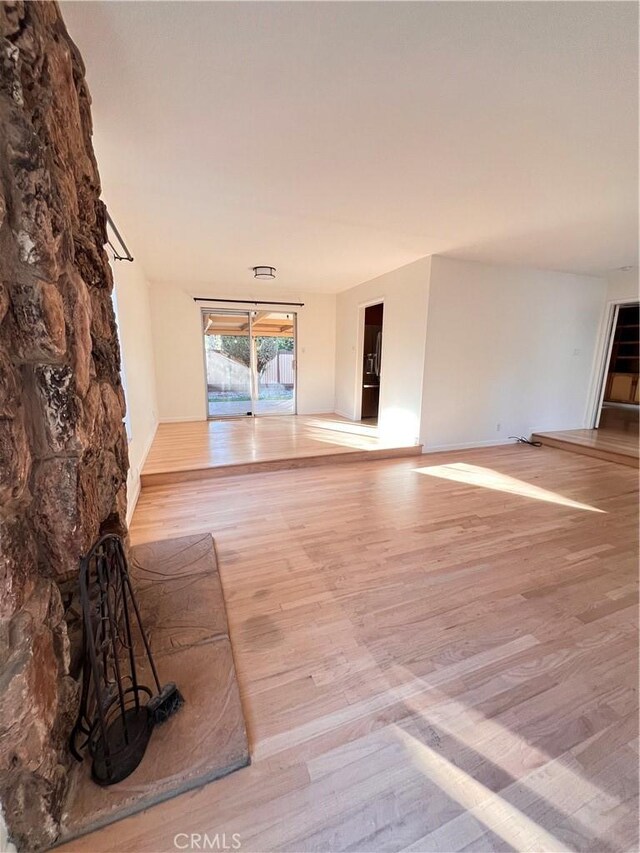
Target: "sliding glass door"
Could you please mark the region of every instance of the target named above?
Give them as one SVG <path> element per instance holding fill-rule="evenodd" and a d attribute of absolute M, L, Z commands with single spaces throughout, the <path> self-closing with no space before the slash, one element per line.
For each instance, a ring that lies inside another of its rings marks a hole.
<path fill-rule="evenodd" d="M 296 314 L 262 310 L 244 311 L 220 311 L 202 310 L 205 360 L 207 412 L 209 418 L 234 417 L 271 414 L 295 414 L 295 350 Z"/>
<path fill-rule="evenodd" d="M 205 353 L 207 404 L 208 418 L 252 415 L 252 385 L 250 319 L 250 313 L 203 312 L 203 322 Z"/>
<path fill-rule="evenodd" d="M 252 318 L 252 334 L 255 356 L 255 382 L 254 409 L 255 414 L 295 414 L 295 314 L 265 311 L 255 311 Z"/>

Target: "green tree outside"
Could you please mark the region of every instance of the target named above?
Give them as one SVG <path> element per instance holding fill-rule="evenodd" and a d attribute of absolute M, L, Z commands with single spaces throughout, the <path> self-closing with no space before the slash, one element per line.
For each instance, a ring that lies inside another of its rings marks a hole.
<path fill-rule="evenodd" d="M 206 339 L 208 349 L 223 353 L 229 357 L 247 366 L 250 366 L 250 339 L 248 335 L 209 335 Z M 264 368 L 276 355 L 278 351 L 293 351 L 293 339 L 288 337 L 270 337 L 256 336 L 257 373 L 261 373 Z"/>

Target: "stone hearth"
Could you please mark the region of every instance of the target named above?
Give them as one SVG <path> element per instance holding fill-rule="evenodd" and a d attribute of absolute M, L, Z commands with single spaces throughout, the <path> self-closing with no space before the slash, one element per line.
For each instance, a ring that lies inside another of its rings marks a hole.
<path fill-rule="evenodd" d="M 91 781 L 89 758 L 74 771 L 64 816 L 62 838 L 67 840 L 141 810 L 153 804 L 218 778 L 249 763 L 248 744 L 228 630 L 226 611 L 213 541 L 210 535 L 195 535 L 132 548 L 130 571 L 145 628 L 150 641 L 161 682 L 175 681 L 186 702 L 167 722 L 155 727 L 142 762 L 126 780 L 105 788 Z M 141 682 L 152 686 L 151 673 L 142 669 Z"/>

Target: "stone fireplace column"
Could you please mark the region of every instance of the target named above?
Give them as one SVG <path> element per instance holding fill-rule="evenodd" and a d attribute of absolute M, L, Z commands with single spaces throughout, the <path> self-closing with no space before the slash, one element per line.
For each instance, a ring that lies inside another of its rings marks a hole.
<path fill-rule="evenodd" d="M 105 210 L 100 198 L 100 182 L 92 147 L 90 105 L 82 61 L 63 24 L 56 2 L 0 3 L 0 801 L 12 840 L 22 849 L 38 849 L 55 841 L 67 779 L 69 732 L 77 710 L 78 686 L 69 673 L 69 642 L 63 604 L 65 590 L 74 589 L 81 557 L 103 531 L 125 533 L 127 454 L 119 348 L 111 299 L 112 279 L 105 251 Z"/>

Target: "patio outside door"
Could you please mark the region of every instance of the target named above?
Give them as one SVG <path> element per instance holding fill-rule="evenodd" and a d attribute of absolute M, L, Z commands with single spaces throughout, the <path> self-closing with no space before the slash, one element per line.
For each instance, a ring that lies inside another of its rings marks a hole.
<path fill-rule="evenodd" d="M 243 311 L 213 311 L 206 309 L 202 311 L 206 376 L 207 417 L 214 418 L 274 414 L 295 414 L 295 348 L 296 314 L 263 310 Z"/>

